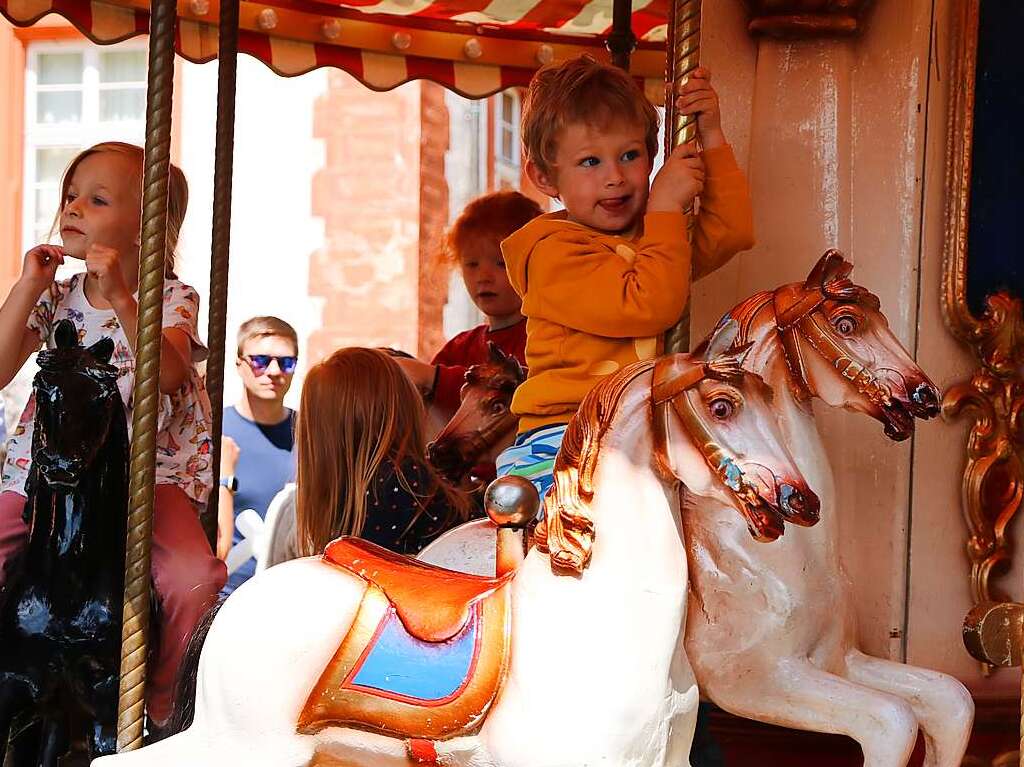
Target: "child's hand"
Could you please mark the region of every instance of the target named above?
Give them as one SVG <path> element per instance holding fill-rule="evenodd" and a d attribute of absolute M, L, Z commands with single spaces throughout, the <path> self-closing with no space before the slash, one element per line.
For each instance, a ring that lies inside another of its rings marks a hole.
<path fill-rule="evenodd" d="M 705 178 L 704 164 L 693 143 L 681 145 L 674 150 L 656 176 L 652 185 L 648 201 L 647 212 L 681 212 L 690 207 L 695 197 L 702 191 Z"/>
<path fill-rule="evenodd" d="M 703 149 L 708 149 L 723 145 L 727 142 L 721 125 L 721 116 L 718 96 L 711 84 L 711 72 L 702 67 L 695 70 L 682 86 L 676 99 L 676 108 L 684 115 L 697 114 L 697 129 Z"/>
<path fill-rule="evenodd" d="M 100 245 L 93 244 L 88 246 L 85 258 L 88 275 L 96 280 L 102 296 L 113 305 L 131 296 L 121 271 L 119 253 L 115 249 Z"/>
<path fill-rule="evenodd" d="M 240 455 L 240 448 L 235 440 L 227 436 L 223 436 L 222 439 L 220 461 L 220 473 L 222 477 L 231 476 L 235 474 L 238 460 Z"/>
<path fill-rule="evenodd" d="M 435 366 L 412 358 L 397 357 L 394 358 L 423 397 L 426 398 L 432 395 L 436 372 Z"/>
<path fill-rule="evenodd" d="M 26 281 L 34 287 L 38 287 L 40 292 L 46 289 L 54 281 L 57 268 L 63 263 L 64 257 L 63 250 L 58 246 L 43 244 L 30 249 L 25 255 L 21 278 Z"/>

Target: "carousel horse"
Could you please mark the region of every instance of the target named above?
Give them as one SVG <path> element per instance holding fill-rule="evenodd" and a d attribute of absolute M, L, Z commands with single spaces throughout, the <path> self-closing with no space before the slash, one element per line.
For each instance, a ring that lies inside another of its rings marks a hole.
<path fill-rule="evenodd" d="M 128 431 L 123 404 L 117 386 L 117 369 L 109 364 L 114 344 L 106 337 L 87 349 L 79 346 L 75 327 L 65 319 L 55 327 L 56 348 L 38 354 L 39 371 L 33 381 L 36 409 L 26 511 L 30 518 L 30 535 L 25 552 L 14 564 L 0 599 L 0 764 L 16 767 L 68 767 L 88 764 L 90 759 L 115 752 L 120 657 L 128 487 Z"/>
<path fill-rule="evenodd" d="M 497 455 L 513 441 L 518 420 L 510 411 L 512 395 L 525 378 L 525 374 L 517 359 L 504 352 L 493 343 L 488 343 L 489 361 L 468 367 L 460 394 L 461 406 L 428 446 L 428 458 L 445 479 L 454 485 L 459 485 L 473 468 L 482 463 L 493 462 Z"/>
<path fill-rule="evenodd" d="M 769 547 L 753 543 L 730 509 L 706 498 L 687 496 L 683 519 L 690 556 L 691 593 L 685 648 L 702 692 L 719 706 L 739 716 L 805 730 L 848 735 L 861 743 L 867 767 L 905 766 L 920 728 L 925 735 L 927 767 L 960 766 L 973 720 L 973 704 L 965 687 L 947 675 L 866 655 L 857 648 L 852 596 L 842 568 L 833 475 L 810 408 L 810 398 L 876 418 L 892 440 L 906 440 L 913 432 L 915 417 L 926 419 L 939 414 L 938 391 L 894 337 L 874 295 L 850 281 L 851 264 L 831 250 L 821 258 L 805 281 L 754 295 L 727 314 L 722 322 L 739 327 L 739 341 L 752 344 L 747 366 L 762 376 L 775 392 L 773 408 L 786 442 L 829 513 L 814 529 L 796 531 Z M 493 572 L 495 530 L 473 521 L 444 535 L 419 554 L 422 559 L 475 573 Z"/>
<path fill-rule="evenodd" d="M 973 722 L 973 703 L 964 685 L 944 674 L 870 656 L 858 649 L 852 593 L 842 563 L 838 515 L 846 513 L 851 525 L 855 509 L 836 509 L 833 475 L 809 404 L 812 398 L 878 419 L 889 439 L 904 440 L 913 434 L 915 417 L 926 419 L 939 415 L 939 392 L 893 335 L 874 295 L 848 279 L 853 266 L 832 250 L 820 259 L 805 281 L 754 295 L 728 313 L 724 320 L 740 324 L 740 342 L 753 344 L 746 364 L 772 387 L 778 425 L 801 470 L 830 512 L 815 528 L 788 535 L 773 546 L 752 545 L 729 508 L 710 499 L 691 497 L 682 517 L 690 554 L 691 592 L 685 648 L 702 692 L 720 707 L 739 716 L 804 730 L 847 735 L 861 744 L 865 767 L 902 767 L 910 759 L 919 725 L 925 736 L 927 767 L 959 767 Z"/>
<path fill-rule="evenodd" d="M 194 723 L 187 731 L 140 750 L 100 759 L 96 767 L 343 765 L 353 767 L 443 764 L 480 767 L 659 766 L 685 762 L 699 695 L 681 647 L 687 602 L 687 560 L 677 508 L 680 481 L 694 494 L 731 502 L 755 537 L 769 542 L 783 534 L 785 521 L 811 525 L 818 517 L 818 501 L 794 468 L 780 440 L 762 381 L 740 368 L 741 352 L 722 353 L 732 338 L 714 340 L 703 357 L 677 355 L 631 365 L 608 377 L 586 398 L 568 428 L 544 522 L 536 530 L 537 543 L 518 567 L 494 579 L 458 574 L 389 553 L 357 539 L 339 538 L 320 557 L 295 560 L 267 570 L 231 596 L 214 621 L 201 655 Z"/>

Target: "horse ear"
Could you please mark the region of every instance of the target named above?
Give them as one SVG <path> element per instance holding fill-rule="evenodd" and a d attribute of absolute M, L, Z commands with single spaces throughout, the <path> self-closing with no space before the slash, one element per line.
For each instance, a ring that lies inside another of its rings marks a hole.
<path fill-rule="evenodd" d="M 510 358 L 501 349 L 498 345 L 491 341 L 487 342 L 490 360 L 498 364 L 503 364 Z"/>
<path fill-rule="evenodd" d="M 708 340 L 702 343 L 704 361 L 711 361 L 725 354 L 729 349 L 733 347 L 739 335 L 740 329 L 739 323 L 733 318 L 726 316 L 719 323 Z"/>
<path fill-rule="evenodd" d="M 810 273 L 805 283 L 805 288 L 814 289 L 822 288 L 829 283 L 846 278 L 853 269 L 853 265 L 846 260 L 840 251 L 833 249 L 829 249 L 820 258 Z"/>
<path fill-rule="evenodd" d="M 95 359 L 104 363 L 109 363 L 114 351 L 114 342 L 108 337 L 104 337 L 86 349 Z"/>
<path fill-rule="evenodd" d="M 57 347 L 61 349 L 67 349 L 77 347 L 79 341 L 77 329 L 71 321 L 66 319 L 62 319 L 57 323 L 54 334 Z"/>

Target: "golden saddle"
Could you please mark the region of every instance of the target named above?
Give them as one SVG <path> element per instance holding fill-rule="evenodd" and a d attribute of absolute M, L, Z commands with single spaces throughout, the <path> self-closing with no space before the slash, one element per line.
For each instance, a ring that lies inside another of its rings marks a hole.
<path fill-rule="evenodd" d="M 508 584 L 515 573 L 493 579 L 450 571 L 397 554 L 360 539 L 345 537 L 330 543 L 323 556 L 325 562 L 344 569 L 366 581 L 367 587 L 352 625 L 307 700 L 298 722 L 298 732 L 313 733 L 327 726 L 349 726 L 404 738 L 440 739 L 468 734 L 478 727 L 497 694 L 507 669 L 510 639 L 510 601 Z"/>

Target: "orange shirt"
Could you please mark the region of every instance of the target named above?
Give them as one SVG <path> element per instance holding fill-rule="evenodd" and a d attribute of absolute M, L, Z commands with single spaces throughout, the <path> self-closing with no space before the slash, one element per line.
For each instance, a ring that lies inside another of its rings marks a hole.
<path fill-rule="evenodd" d="M 513 398 L 512 411 L 520 417 L 519 433 L 549 424 L 567 422 L 587 393 L 604 377 L 633 362 L 662 353 L 662 334 L 679 319 L 689 295 L 692 250 L 686 235 L 686 219 L 682 213 L 656 212 L 644 216 L 642 233 L 634 240 L 607 234 L 568 220 L 564 211 L 539 216 L 502 242 L 502 251 L 511 284 L 523 300 L 522 312 L 527 318 L 526 362 L 530 373 Z M 707 176 L 694 229 L 692 258 L 697 276 L 711 272 L 737 252 L 753 247 L 752 214 L 746 180 L 727 145 L 703 153 Z"/>

